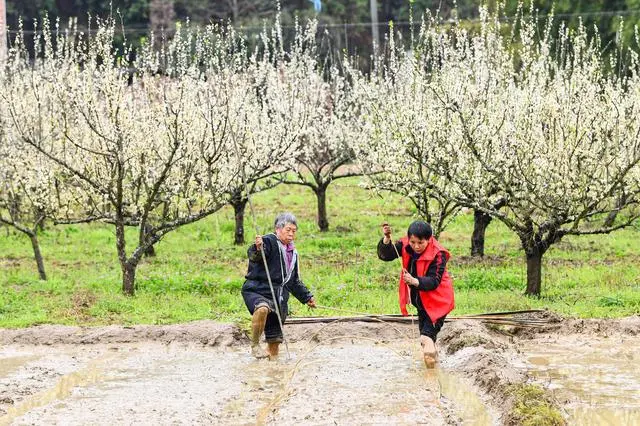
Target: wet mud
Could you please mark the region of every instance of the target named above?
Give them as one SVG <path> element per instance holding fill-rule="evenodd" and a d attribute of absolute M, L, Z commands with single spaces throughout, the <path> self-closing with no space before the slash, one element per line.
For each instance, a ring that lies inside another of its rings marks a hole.
<path fill-rule="evenodd" d="M 459 424 L 465 413 L 457 414 L 454 401 L 443 394 L 439 379 L 447 377 L 444 371 L 426 371 L 418 357 L 415 342 L 405 339 L 409 331 L 406 327 L 362 324 L 338 324 L 291 329 L 288 355 L 284 345 L 278 361 L 254 360 L 249 354 L 246 337 L 236 329 L 231 334 L 225 325 L 199 321 L 195 324 L 164 327 L 161 332 L 152 327 L 85 329 L 50 327 L 36 327 L 26 330 L 1 330 L 0 338 L 3 343 L 0 353 L 0 425 L 55 424 L 236 424 L 240 425 L 267 424 Z M 40 338 L 44 344 L 35 345 Z"/>
<path fill-rule="evenodd" d="M 490 326 L 468 321 L 447 322 L 439 338 L 439 368 L 428 372 L 420 360 L 415 329 L 403 324 L 347 323 L 288 325 L 289 357 L 283 344 L 278 361 L 255 360 L 249 355 L 248 340 L 242 331 L 233 325 L 205 321 L 169 326 L 102 327 L 94 328 L 42 326 L 19 330 L 0 330 L 0 425 L 55 424 L 307 424 L 457 424 L 468 425 L 511 424 L 512 397 L 506 390 L 513 384 L 536 383 L 550 391 L 569 424 L 634 424 L 640 420 L 638 406 L 640 384 L 636 351 L 640 338 L 637 334 L 638 317 L 611 323 L 558 321 L 543 332 Z M 597 365 L 598 375 L 581 369 Z M 605 396 L 616 387 L 615 399 Z M 604 413 L 601 422 L 593 412 Z"/>

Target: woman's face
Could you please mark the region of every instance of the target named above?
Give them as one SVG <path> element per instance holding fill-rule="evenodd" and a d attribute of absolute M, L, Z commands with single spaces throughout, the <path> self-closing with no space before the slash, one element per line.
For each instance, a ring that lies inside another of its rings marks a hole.
<path fill-rule="evenodd" d="M 417 254 L 421 254 L 426 248 L 429 240 L 416 237 L 416 236 L 412 235 L 409 239 L 409 243 L 411 247 Z"/>
<path fill-rule="evenodd" d="M 297 226 L 293 224 L 287 223 L 284 227 L 280 228 L 276 228 L 276 234 L 279 240 L 284 244 L 288 244 L 294 241 L 297 230 Z"/>

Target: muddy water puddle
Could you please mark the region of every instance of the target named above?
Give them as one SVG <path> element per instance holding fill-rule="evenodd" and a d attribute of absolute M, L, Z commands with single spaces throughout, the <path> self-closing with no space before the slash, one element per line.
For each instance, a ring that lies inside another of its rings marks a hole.
<path fill-rule="evenodd" d="M 495 424 L 497 416 L 491 414 L 486 405 L 480 398 L 474 389 L 464 381 L 454 375 L 441 370 L 437 370 L 437 379 L 439 382 L 441 391 L 444 396 L 455 403 L 457 415 L 465 426 L 483 426 Z"/>
<path fill-rule="evenodd" d="M 65 406 L 59 403 L 69 396 L 74 389 L 79 387 L 88 386 L 99 381 L 102 377 L 103 367 L 97 365 L 92 363 L 92 364 L 78 371 L 62 376 L 56 381 L 52 387 L 29 396 L 22 401 L 6 409 L 7 413 L 5 417 L 0 417 L 0 425 L 9 424 L 14 419 L 32 410 L 52 403 L 59 407 Z"/>
<path fill-rule="evenodd" d="M 0 355 L 1 362 L 0 365 L 0 378 L 5 377 L 14 371 L 25 365 L 31 361 L 38 359 L 38 356 L 33 355 L 11 356 L 3 357 L 5 356 Z"/>
<path fill-rule="evenodd" d="M 538 382 L 544 385 L 552 391 L 559 401 L 566 402 L 566 408 L 571 424 L 590 425 L 640 425 L 640 337 L 617 337 L 608 339 L 570 336 L 550 339 L 546 341 L 525 342 L 521 348 L 528 357 L 528 369 Z"/>
<path fill-rule="evenodd" d="M 14 353 L 0 351 L 0 363 L 4 369 L 0 375 L 0 391 L 14 400 L 11 404 L 0 405 L 0 425 L 53 424 L 217 424 L 251 425 L 260 424 L 446 424 L 448 418 L 461 418 L 466 425 L 491 424 L 488 415 L 471 390 L 466 392 L 456 378 L 438 370 L 427 374 L 412 345 L 354 344 L 336 342 L 330 345 L 295 344 L 290 347 L 292 357 L 288 360 L 284 349 L 278 361 L 255 361 L 244 347 L 221 349 L 187 345 L 148 343 L 117 345 L 91 345 L 91 350 L 71 346 L 22 348 Z"/>

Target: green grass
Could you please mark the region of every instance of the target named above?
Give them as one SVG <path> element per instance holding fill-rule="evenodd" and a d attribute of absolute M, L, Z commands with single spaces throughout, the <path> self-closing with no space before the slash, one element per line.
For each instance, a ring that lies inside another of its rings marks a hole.
<path fill-rule="evenodd" d="M 40 237 L 49 282 L 38 281 L 29 241 L 23 235 L 0 229 L 0 327 L 21 327 L 44 323 L 96 325 L 101 324 L 173 323 L 206 318 L 224 321 L 242 321 L 248 318 L 240 293 L 246 266 L 246 246 L 233 246 L 233 210 L 226 208 L 211 217 L 171 233 L 156 246 L 158 257 L 144 260 L 137 272 L 137 292 L 135 297 L 124 297 L 121 292 L 121 272 L 117 261 L 113 227 L 101 224 L 49 227 Z M 469 242 L 473 224 L 473 214 L 461 214 L 439 239 L 452 253 L 450 267 L 456 292 L 456 315 L 514 309 L 547 308 L 567 316 L 584 317 L 620 317 L 640 313 L 640 230 L 629 229 L 605 236 L 567 238 L 549 250 L 544 259 L 542 293 L 540 298 L 524 297 L 526 266 L 517 238 L 500 223 L 494 221 L 487 231 L 485 260 L 469 259 Z M 408 201 L 390 193 L 382 199 L 358 187 L 356 180 L 336 182 L 330 187 L 328 197 L 331 232 L 319 233 L 315 224 L 315 198 L 307 188 L 295 186 L 281 186 L 254 197 L 259 225 L 263 232 L 271 231 L 273 218 L 281 210 L 290 210 L 299 217 L 297 244 L 301 257 L 302 278 L 315 294 L 319 304 L 355 311 L 377 313 L 396 313 L 399 262 L 379 262 L 375 252 L 383 220 L 390 221 L 398 238 L 413 219 L 414 211 Z M 311 311 L 294 300 L 289 304 L 294 315 L 310 315 Z M 247 210 L 247 239 L 253 238 L 252 221 Z M 128 240 L 132 245 L 137 238 L 133 229 L 128 232 Z M 318 309 L 314 314 L 335 315 L 339 313 Z"/>
<path fill-rule="evenodd" d="M 545 390 L 535 385 L 529 384 L 515 385 L 507 390 L 515 399 L 512 411 L 508 414 L 508 418 L 506 424 L 512 425 L 533 426 L 561 426 L 566 424 L 559 410 Z"/>

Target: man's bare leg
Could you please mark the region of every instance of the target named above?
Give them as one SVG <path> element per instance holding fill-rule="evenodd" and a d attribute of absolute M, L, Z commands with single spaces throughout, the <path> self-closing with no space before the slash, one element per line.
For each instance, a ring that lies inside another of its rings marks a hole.
<path fill-rule="evenodd" d="M 435 367 L 437 357 L 437 353 L 435 344 L 431 338 L 427 336 L 421 335 L 420 338 L 420 343 L 422 348 L 424 361 L 427 368 L 431 369 Z"/>
<path fill-rule="evenodd" d="M 270 359 L 276 359 L 279 353 L 279 348 L 280 342 L 269 342 L 268 345 L 267 351 Z"/>
<path fill-rule="evenodd" d="M 260 345 L 259 343 L 265 327 L 267 316 L 269 312 L 269 308 L 265 306 L 261 306 L 256 308 L 253 314 L 252 319 L 251 351 L 253 356 L 259 359 L 261 358 L 265 358 L 269 356 Z"/>

